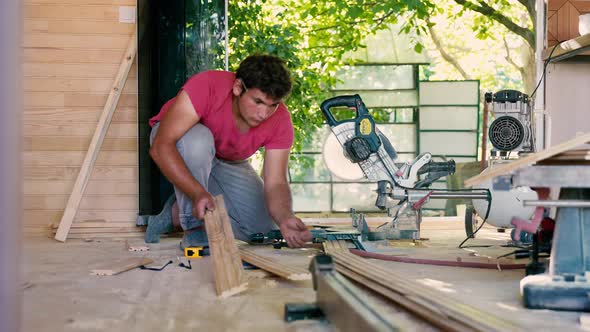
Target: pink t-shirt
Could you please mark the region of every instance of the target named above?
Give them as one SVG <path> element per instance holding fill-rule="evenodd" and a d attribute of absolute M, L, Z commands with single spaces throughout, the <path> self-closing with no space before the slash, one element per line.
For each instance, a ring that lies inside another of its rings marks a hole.
<path fill-rule="evenodd" d="M 291 117 L 284 103 L 280 104 L 276 112 L 258 126 L 249 129 L 248 133 L 240 133 L 235 124 L 232 112 L 232 88 L 235 77 L 234 73 L 223 71 L 207 71 L 195 75 L 188 79 L 182 89 L 186 91 L 203 125 L 210 129 L 214 138 L 217 158 L 234 161 L 247 159 L 263 146 L 267 149 L 290 149 L 293 143 L 294 133 Z M 149 120 L 149 124 L 153 127 L 161 118 L 171 105 L 175 98 L 173 98 L 164 105 L 158 114 Z"/>

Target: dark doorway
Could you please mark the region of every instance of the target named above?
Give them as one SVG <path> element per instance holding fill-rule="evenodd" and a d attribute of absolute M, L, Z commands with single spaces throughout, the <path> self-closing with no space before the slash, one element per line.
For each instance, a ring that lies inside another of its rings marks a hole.
<path fill-rule="evenodd" d="M 173 191 L 171 184 L 164 178 L 149 156 L 149 137 L 151 129 L 148 123 L 149 118 L 157 114 L 164 103 L 175 96 L 186 80 L 195 73 L 210 69 L 221 69 L 223 62 L 225 32 L 224 27 L 224 0 L 183 0 L 179 1 L 139 0 L 137 5 L 138 29 L 138 110 L 139 188 L 139 215 L 156 214 Z"/>

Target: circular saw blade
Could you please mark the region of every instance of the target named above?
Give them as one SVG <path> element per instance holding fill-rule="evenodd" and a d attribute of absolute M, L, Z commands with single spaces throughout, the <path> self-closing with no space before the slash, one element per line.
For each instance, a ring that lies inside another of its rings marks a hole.
<path fill-rule="evenodd" d="M 364 174 L 359 165 L 351 162 L 344 154 L 344 150 L 341 144 L 333 133 L 331 133 L 324 142 L 323 151 L 324 162 L 329 171 L 335 176 L 343 180 L 354 181 L 360 180 L 364 178 Z"/>

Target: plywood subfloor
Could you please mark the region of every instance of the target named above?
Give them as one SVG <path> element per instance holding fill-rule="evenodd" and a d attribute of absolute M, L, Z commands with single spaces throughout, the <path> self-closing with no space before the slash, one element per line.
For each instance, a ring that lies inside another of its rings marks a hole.
<path fill-rule="evenodd" d="M 245 271 L 250 283 L 249 291 L 221 301 L 215 296 L 210 259 L 192 260 L 192 271 L 178 267 L 177 254 L 186 263 L 178 246 L 179 238 L 165 238 L 161 244 L 151 245 L 149 252 L 128 252 L 124 241 L 110 240 L 90 241 L 70 240 L 64 244 L 48 239 L 27 240 L 23 252 L 23 331 L 186 331 L 191 330 L 224 331 L 333 331 L 327 323 L 307 321 L 288 324 L 283 321 L 283 305 L 288 302 L 314 302 L 315 295 L 310 281 L 285 281 L 258 270 Z M 519 282 L 523 275 L 523 270 L 503 271 L 422 265 L 380 261 L 383 265 L 397 274 L 413 279 L 418 284 L 438 289 L 451 297 L 483 310 L 514 321 L 532 330 L 547 331 L 580 331 L 579 319 L 580 313 L 541 310 L 533 311 L 522 308 L 519 292 Z M 476 255 L 456 247 L 465 236 L 461 223 L 445 221 L 428 221 L 423 224 L 422 236 L 429 239 L 423 248 L 399 248 L 389 249 L 377 246 L 380 251 L 411 257 L 429 257 L 441 259 L 487 259 L 512 250 L 500 247 L 508 238 L 508 233 L 498 233 L 493 229 L 484 229 L 478 237 L 466 244 L 491 244 L 491 248 L 474 248 Z M 115 276 L 104 277 L 90 276 L 90 270 L 110 260 L 144 255 L 152 258 L 159 267 L 171 259 L 175 262 L 159 272 L 135 269 Z M 299 250 L 260 248 L 260 254 L 306 268 L 310 256 L 315 253 L 315 249 Z M 408 318 L 376 299 L 395 321 L 405 323 Z M 139 239 L 128 240 L 130 245 L 143 245 Z"/>

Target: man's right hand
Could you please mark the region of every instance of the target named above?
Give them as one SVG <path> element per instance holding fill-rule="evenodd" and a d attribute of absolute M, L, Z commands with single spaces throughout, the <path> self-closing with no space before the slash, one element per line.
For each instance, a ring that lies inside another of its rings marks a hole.
<path fill-rule="evenodd" d="M 211 210 L 211 211 L 215 210 L 215 203 L 212 196 L 209 192 L 205 191 L 195 196 L 193 200 L 193 206 L 192 213 L 198 220 L 203 220 L 205 215 L 206 210 Z"/>

